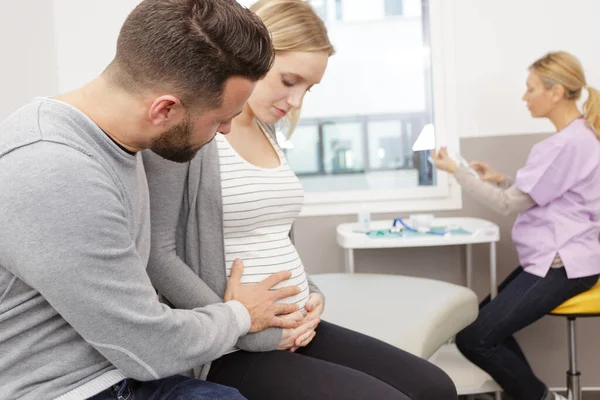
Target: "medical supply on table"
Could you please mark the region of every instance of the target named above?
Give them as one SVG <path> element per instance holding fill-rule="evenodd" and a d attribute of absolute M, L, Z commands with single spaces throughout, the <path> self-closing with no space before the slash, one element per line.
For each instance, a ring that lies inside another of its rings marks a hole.
<path fill-rule="evenodd" d="M 422 216 L 421 225 L 419 229 L 416 229 L 411 220 L 408 224 L 400 217 L 394 219 L 391 228 L 387 229 L 382 229 L 364 230 L 360 229 L 355 231 L 355 232 L 364 234 L 371 238 L 381 239 L 388 238 L 406 237 L 427 236 L 471 235 L 471 232 L 456 225 L 440 226 L 430 226 L 433 221 L 433 217 L 430 221 L 428 214 L 417 214 L 412 216 L 415 220 L 419 220 L 418 216 Z M 424 227 L 424 223 L 428 224 L 427 228 Z"/>
<path fill-rule="evenodd" d="M 370 213 L 367 211 L 362 210 L 358 214 L 358 221 L 360 228 L 360 230 L 364 232 L 368 232 L 370 229 Z"/>
<path fill-rule="evenodd" d="M 411 224 L 412 228 L 422 232 L 427 232 L 431 226 L 434 219 L 434 214 L 409 214 L 409 220 Z"/>
<path fill-rule="evenodd" d="M 430 229 L 429 224 L 426 228 L 423 224 L 421 229 L 417 229 L 416 226 L 410 226 L 401 218 L 399 217 L 394 219 L 392 228 L 397 227 L 399 223 L 405 230 L 412 232 L 417 232 L 426 234 L 441 235 L 447 234 L 445 230 L 441 231 L 435 230 Z M 422 224 L 426 223 L 430 224 L 434 217 L 431 215 L 431 219 L 423 218 L 421 221 Z M 419 219 L 417 216 L 417 220 Z"/>

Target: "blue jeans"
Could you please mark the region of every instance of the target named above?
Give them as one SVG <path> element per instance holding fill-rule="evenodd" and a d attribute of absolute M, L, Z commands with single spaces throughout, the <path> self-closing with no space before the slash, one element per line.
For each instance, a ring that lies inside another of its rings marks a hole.
<path fill-rule="evenodd" d="M 89 400 L 246 400 L 236 389 L 225 386 L 180 375 L 179 375 L 152 381 L 142 382 L 130 379 L 127 379 L 116 384 L 102 392 L 88 399 Z"/>
<path fill-rule="evenodd" d="M 533 275 L 519 267 L 500 285 L 498 296 L 491 301 L 489 297 L 481 303 L 478 317 L 475 322 L 459 333 L 456 338 L 456 344 L 463 355 L 492 376 L 508 395 L 515 400 L 541 400 L 547 391 L 545 384 L 538 379 L 533 372 L 513 334 L 536 321 L 547 314 L 568 299 L 589 289 L 598 281 L 598 275 L 573 279 L 568 279 L 564 268 L 551 268 L 544 278 Z"/>

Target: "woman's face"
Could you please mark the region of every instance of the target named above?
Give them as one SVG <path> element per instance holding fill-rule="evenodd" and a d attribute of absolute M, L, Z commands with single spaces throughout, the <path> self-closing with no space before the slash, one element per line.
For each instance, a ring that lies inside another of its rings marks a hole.
<path fill-rule="evenodd" d="M 530 72 L 526 82 L 527 88 L 525 93 L 522 98 L 526 103 L 527 107 L 534 118 L 547 117 L 555 107 L 556 103 L 556 91 L 552 89 L 546 89 L 540 77 L 534 72 Z"/>
<path fill-rule="evenodd" d="M 321 80 L 327 66 L 329 56 L 328 52 L 303 52 L 285 51 L 287 52 L 277 52 L 273 66 L 266 76 L 256 84 L 255 89 L 249 99 L 248 104 L 254 115 L 264 123 L 273 124 L 277 122 L 292 110 L 300 108 L 305 94 L 314 85 L 318 84 Z"/>

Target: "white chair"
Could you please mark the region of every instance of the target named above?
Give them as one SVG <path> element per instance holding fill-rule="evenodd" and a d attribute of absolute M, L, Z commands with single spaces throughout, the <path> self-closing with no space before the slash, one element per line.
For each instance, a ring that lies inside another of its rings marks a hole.
<path fill-rule="evenodd" d="M 438 349 L 461 330 L 476 319 L 478 312 L 477 296 L 468 288 L 450 283 L 429 279 L 394 275 L 372 274 L 347 274 L 335 273 L 310 276 L 323 292 L 326 298 L 325 310 L 322 318 L 327 321 L 371 336 L 425 359 L 429 359 Z"/>

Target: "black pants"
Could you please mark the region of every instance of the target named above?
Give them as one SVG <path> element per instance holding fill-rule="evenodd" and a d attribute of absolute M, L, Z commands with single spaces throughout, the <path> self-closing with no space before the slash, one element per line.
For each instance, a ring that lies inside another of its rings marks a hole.
<path fill-rule="evenodd" d="M 359 400 L 457 400 L 456 388 L 448 376 L 433 364 L 371 337 L 322 321 L 316 329 L 316 335 L 310 344 L 294 353 L 287 351 L 277 351 L 258 353 L 239 351 L 224 356 L 213 362 L 208 377 L 209 381 L 236 388 L 250 400 L 349 400 L 354 399 Z"/>
<path fill-rule="evenodd" d="M 498 296 L 490 301 L 489 295 L 480 305 L 479 315 L 475 322 L 459 333 L 456 338 L 457 347 L 468 359 L 492 376 L 508 395 L 515 400 L 542 400 L 547 388 L 534 374 L 513 334 L 544 316 L 570 298 L 591 288 L 598 280 L 598 275 L 573 279 L 568 279 L 564 268 L 550 269 L 544 278 L 533 275 L 519 267 L 500 285 Z"/>

